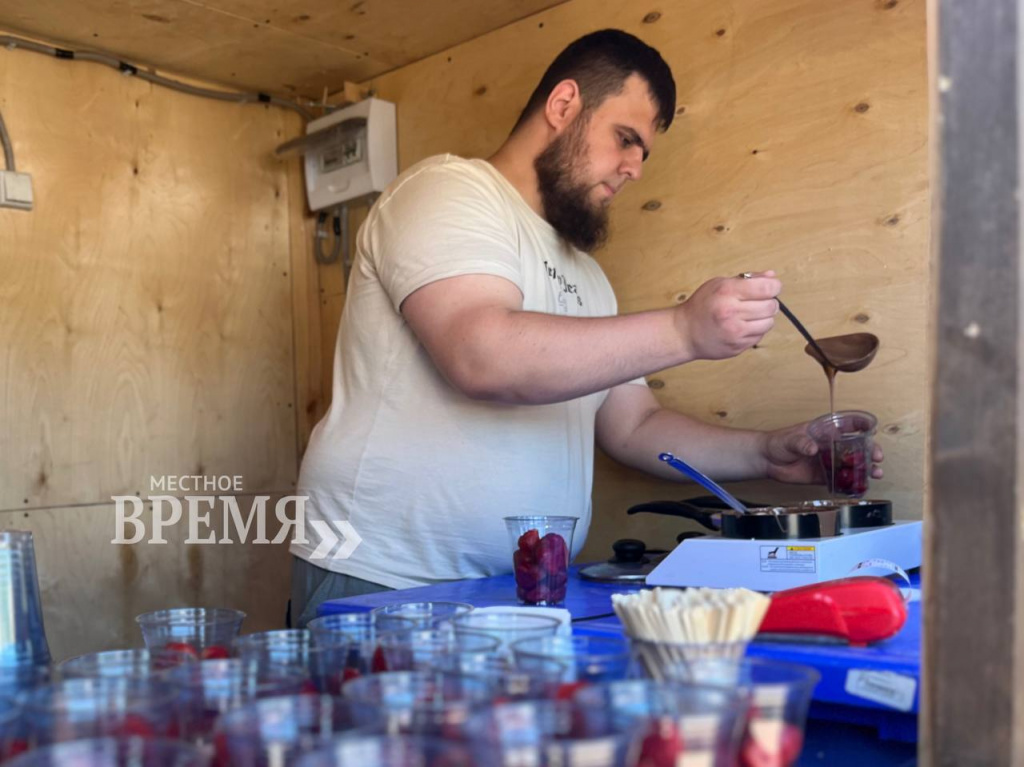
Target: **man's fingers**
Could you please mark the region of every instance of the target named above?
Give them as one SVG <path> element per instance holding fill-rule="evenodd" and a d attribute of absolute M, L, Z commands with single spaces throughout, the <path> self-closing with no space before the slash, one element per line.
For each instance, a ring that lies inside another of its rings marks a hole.
<path fill-rule="evenodd" d="M 782 287 L 781 281 L 773 277 L 756 276 L 749 279 L 742 279 L 734 281 L 736 295 L 743 301 L 761 301 L 773 299 L 780 294 Z"/>
<path fill-rule="evenodd" d="M 738 311 L 739 316 L 748 321 L 753 321 L 770 318 L 774 317 L 778 312 L 778 302 L 773 299 L 768 300 L 756 301 L 743 301 L 740 305 Z"/>

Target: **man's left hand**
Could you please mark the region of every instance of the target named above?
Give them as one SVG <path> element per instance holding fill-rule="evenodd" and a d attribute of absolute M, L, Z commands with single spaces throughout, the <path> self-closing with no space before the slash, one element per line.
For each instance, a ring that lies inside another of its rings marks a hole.
<path fill-rule="evenodd" d="M 825 484 L 825 478 L 818 454 L 818 447 L 806 432 L 807 423 L 765 433 L 763 452 L 767 464 L 766 473 L 767 477 L 781 482 L 800 484 Z M 875 444 L 873 449 L 871 475 L 872 479 L 882 479 L 883 471 L 879 464 L 885 459 L 880 445 Z"/>

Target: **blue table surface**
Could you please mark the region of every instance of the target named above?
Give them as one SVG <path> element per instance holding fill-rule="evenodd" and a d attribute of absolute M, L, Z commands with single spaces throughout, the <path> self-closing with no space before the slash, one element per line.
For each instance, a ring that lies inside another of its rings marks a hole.
<path fill-rule="evenodd" d="M 917 600 L 908 604 L 908 619 L 902 630 L 895 636 L 867 647 L 854 647 L 837 643 L 755 641 L 749 646 L 748 655 L 801 663 L 816 668 L 822 676 L 814 694 L 811 715 L 846 724 L 877 728 L 880 738 L 908 742 L 915 742 L 919 692 L 921 629 L 921 602 Z M 459 601 L 479 606 L 518 605 L 515 595 L 514 577 L 510 574 L 490 578 L 449 582 L 410 589 L 384 592 L 325 602 L 319 606 L 318 615 L 346 612 L 367 611 L 377 606 L 412 601 Z M 634 589 L 622 584 L 603 584 L 578 578 L 578 567 L 573 567 L 564 607 L 572 614 L 574 634 L 621 634 L 622 628 L 611 607 L 611 595 Z M 900 711 L 884 704 L 849 694 L 845 688 L 850 670 L 893 673 L 913 680 L 915 687 L 912 705 L 908 711 Z M 913 588 L 919 588 L 920 576 L 916 572 L 911 576 Z"/>

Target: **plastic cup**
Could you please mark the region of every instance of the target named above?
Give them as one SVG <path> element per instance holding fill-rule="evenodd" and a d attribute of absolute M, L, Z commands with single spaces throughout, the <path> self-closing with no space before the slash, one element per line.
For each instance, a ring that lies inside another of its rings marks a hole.
<path fill-rule="evenodd" d="M 568 579 L 568 569 L 572 548 L 572 540 L 578 518 L 566 516 L 512 516 L 504 518 L 511 543 L 517 597 L 521 603 L 536 605 L 559 605 L 564 603 Z"/>
<path fill-rule="evenodd" d="M 173 689 L 159 680 L 124 677 L 104 678 L 72 679 L 38 688 L 25 696 L 23 700 L 25 719 L 30 742 L 38 745 L 71 740 L 105 737 L 138 737 L 149 738 L 174 737 L 178 732 L 177 710 Z"/>
<path fill-rule="evenodd" d="M 177 706 L 181 713 L 181 738 L 201 744 L 209 744 L 218 716 L 259 698 L 299 694 L 305 689 L 308 676 L 305 669 L 289 667 L 262 668 L 257 662 L 235 658 L 227 660 L 213 660 L 179 666 L 166 674 L 167 683 L 175 690 Z"/>
<path fill-rule="evenodd" d="M 669 681 L 680 679 L 691 681 L 684 675 L 687 664 L 705 661 L 722 661 L 735 664 L 743 658 L 749 644 L 749 640 L 722 643 L 714 642 L 672 642 L 657 640 L 647 640 L 630 637 L 629 641 L 639 670 L 645 677 L 658 681 Z"/>
<path fill-rule="evenodd" d="M 437 739 L 402 736 L 404 737 L 345 737 L 338 739 L 330 745 L 303 755 L 294 763 L 299 767 L 473 767 L 467 744 Z"/>
<path fill-rule="evenodd" d="M 490 688 L 481 680 L 453 676 L 432 672 L 404 672 L 400 671 L 372 675 L 349 682 L 344 687 L 344 696 L 356 706 L 357 717 L 361 717 L 364 708 L 374 716 L 381 710 L 386 718 L 386 730 L 390 734 L 453 738 L 461 738 L 465 723 L 473 711 L 491 702 Z"/>
<path fill-rule="evenodd" d="M 808 666 L 765 659 L 747 658 L 737 662 L 703 660 L 676 667 L 676 679 L 707 685 L 716 685 L 740 691 L 749 697 L 750 706 L 738 759 L 738 767 L 787 767 L 796 763 L 802 749 L 807 713 L 813 691 L 820 677 L 816 670 Z"/>
<path fill-rule="evenodd" d="M 224 659 L 230 657 L 233 644 L 246 614 L 237 610 L 222 608 L 175 608 L 145 613 L 136 617 L 147 649 L 154 653 L 165 651 L 192 655 L 201 660 Z"/>
<path fill-rule="evenodd" d="M 434 669 L 443 673 L 480 680 L 489 687 L 491 698 L 504 701 L 550 699 L 557 697 L 562 689 L 567 666 L 561 662 L 539 659 L 528 669 L 514 667 L 505 656 L 446 655 L 437 659 Z"/>
<path fill-rule="evenodd" d="M 497 652 L 511 656 L 511 644 L 522 639 L 556 635 L 561 625 L 557 618 L 540 615 L 526 615 L 521 612 L 475 612 L 454 619 L 452 624 L 455 632 L 481 633 L 501 640 L 501 645 Z"/>
<path fill-rule="evenodd" d="M 29 744 L 22 709 L 13 698 L 0 697 L 0 764 L 28 750 Z"/>
<path fill-rule="evenodd" d="M 396 617 L 412 621 L 416 628 L 423 629 L 439 628 L 450 622 L 453 618 L 470 612 L 474 609 L 473 605 L 465 603 L 442 601 L 410 602 L 385 605 L 373 609 L 372 614 L 378 618 L 391 617 Z"/>
<path fill-rule="evenodd" d="M 6 763 L 5 767 L 136 767 L 206 767 L 209 759 L 202 751 L 194 746 L 172 740 L 129 737 L 88 739 L 62 743 L 34 750 Z"/>
<path fill-rule="evenodd" d="M 574 700 L 581 710 L 587 727 L 626 729 L 633 723 L 641 728 L 638 763 L 646 765 L 700 764 L 709 767 L 735 767 L 737 755 L 746 720 L 747 696 L 737 691 L 713 686 L 677 683 L 660 683 L 643 680 L 626 680 L 585 687 L 576 693 Z"/>
<path fill-rule="evenodd" d="M 19 666 L 8 668 L 0 666 L 0 697 L 15 697 L 49 683 L 51 678 L 50 666 L 43 665 L 41 666 Z"/>
<path fill-rule="evenodd" d="M 65 661 L 57 667 L 62 679 L 109 677 L 126 677 L 145 678 L 158 676 L 168 669 L 183 663 L 196 663 L 195 656 L 190 653 L 166 650 L 152 653 L 144 649 L 106 651 L 83 655 Z"/>
<path fill-rule="evenodd" d="M 829 491 L 832 495 L 859 498 L 863 497 L 868 491 L 872 463 L 873 439 L 878 421 L 875 416 L 863 411 L 840 411 L 821 416 L 810 423 L 807 431 L 818 447 L 819 455 Z"/>
<path fill-rule="evenodd" d="M 374 720 L 367 711 L 357 718 L 350 702 L 335 697 L 315 695 L 299 695 L 263 699 L 245 705 L 222 716 L 217 725 L 215 736 L 215 763 L 236 767 L 268 767 L 291 763 L 302 753 L 324 746 L 340 735 L 362 734 L 367 735 L 383 732 L 384 721 L 382 716 Z"/>
<path fill-rule="evenodd" d="M 607 718 L 602 722 L 587 722 L 585 712 L 571 701 L 520 701 L 496 705 L 474 716 L 465 727 L 476 767 L 503 767 L 514 764 L 535 767 L 557 767 L 580 764 L 589 767 L 617 767 L 634 764 L 633 754 L 638 728 L 632 721 L 621 728 Z"/>
<path fill-rule="evenodd" d="M 5 617 L 0 623 L 0 666 L 5 667 L 49 665 L 51 658 L 43 623 L 43 619 L 32 532 L 6 530 L 0 532 L 0 613 Z"/>
<path fill-rule="evenodd" d="M 383 650 L 379 645 L 380 637 L 390 632 L 415 628 L 413 621 L 394 616 L 374 614 L 370 612 L 342 613 L 324 616 L 310 621 L 308 627 L 316 644 L 322 647 L 343 647 L 344 659 L 339 670 L 342 683 L 373 673 L 387 671 L 388 667 Z M 340 687 L 332 686 L 324 692 L 331 694 L 340 694 Z"/>
<path fill-rule="evenodd" d="M 310 676 L 303 691 L 336 695 L 340 693 L 341 686 L 346 680 L 345 671 L 348 652 L 347 642 L 328 636 L 317 642 L 311 632 L 303 629 L 292 629 L 256 633 L 240 637 L 235 643 L 235 653 L 239 658 L 257 663 L 266 672 L 278 667 L 304 668 Z"/>
<path fill-rule="evenodd" d="M 525 639 L 515 642 L 511 647 L 516 667 L 528 671 L 545 662 L 553 660 L 562 663 L 565 669 L 562 681 L 566 683 L 594 683 L 624 679 L 634 675 L 634 661 L 628 641 L 619 637 L 556 636 Z"/>
<path fill-rule="evenodd" d="M 469 658 L 484 658 L 493 656 L 501 646 L 501 640 L 482 633 L 462 632 L 456 633 L 449 627 L 441 629 L 422 629 L 394 632 L 380 636 L 379 640 L 389 671 L 431 670 L 439 658 L 448 655 L 457 655 Z"/>

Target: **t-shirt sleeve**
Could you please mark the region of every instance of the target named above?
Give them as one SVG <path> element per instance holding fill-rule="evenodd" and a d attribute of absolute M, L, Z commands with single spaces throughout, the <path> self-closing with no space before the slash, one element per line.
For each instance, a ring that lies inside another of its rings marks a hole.
<path fill-rule="evenodd" d="M 469 274 L 489 274 L 510 280 L 522 293 L 523 280 L 514 224 L 498 193 L 472 170 L 444 165 L 432 165 L 414 174 L 382 200 L 366 229 L 365 252 L 371 254 L 378 276 L 396 311 L 412 292 L 434 281 Z"/>

